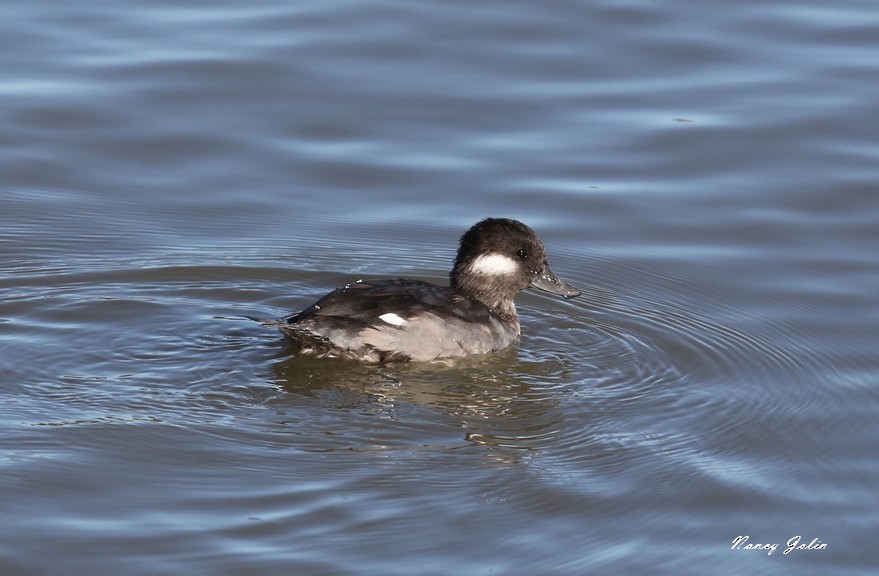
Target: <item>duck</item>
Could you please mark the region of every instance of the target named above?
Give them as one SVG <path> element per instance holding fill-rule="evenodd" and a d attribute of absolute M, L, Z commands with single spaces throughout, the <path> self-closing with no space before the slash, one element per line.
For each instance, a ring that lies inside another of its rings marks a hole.
<path fill-rule="evenodd" d="M 530 287 L 571 299 L 582 293 L 557 276 L 548 265 L 544 244 L 533 230 L 518 220 L 503 218 L 486 218 L 476 223 L 462 235 L 447 286 L 407 278 L 358 280 L 333 290 L 303 310 L 275 320 L 251 318 L 280 331 L 296 346 L 301 355 L 353 360 L 365 363 L 426 362 L 486 354 L 507 348 L 519 339 L 521 329 L 514 298 L 520 292 Z"/>

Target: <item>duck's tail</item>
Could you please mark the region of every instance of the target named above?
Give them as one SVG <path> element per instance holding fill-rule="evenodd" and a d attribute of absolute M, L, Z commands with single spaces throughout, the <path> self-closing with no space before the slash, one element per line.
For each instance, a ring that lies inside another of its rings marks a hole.
<path fill-rule="evenodd" d="M 258 322 L 265 327 L 278 327 L 281 323 L 281 321 L 276 319 L 269 319 L 263 318 L 247 315 L 243 316 L 243 317 L 253 321 Z"/>

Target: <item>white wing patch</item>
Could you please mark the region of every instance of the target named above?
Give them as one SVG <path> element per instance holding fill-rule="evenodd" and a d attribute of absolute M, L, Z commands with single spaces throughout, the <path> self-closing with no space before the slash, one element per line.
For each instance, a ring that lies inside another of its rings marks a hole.
<path fill-rule="evenodd" d="M 379 316 L 379 320 L 380 319 L 389 324 L 396 326 L 401 326 L 407 324 L 407 322 L 405 319 L 394 313 L 386 313 Z"/>
<path fill-rule="evenodd" d="M 470 267 L 473 272 L 484 275 L 504 275 L 513 274 L 518 271 L 519 267 L 518 263 L 511 258 L 505 255 L 497 253 L 491 253 L 480 255 L 474 259 Z"/>

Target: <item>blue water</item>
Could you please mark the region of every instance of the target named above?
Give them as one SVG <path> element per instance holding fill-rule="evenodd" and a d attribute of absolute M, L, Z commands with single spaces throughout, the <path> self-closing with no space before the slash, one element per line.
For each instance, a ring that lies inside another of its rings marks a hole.
<path fill-rule="evenodd" d="M 479 2 L 412 2 L 87 3 L 11 0 L 0 23 L 0 491 L 0 574 L 377 574 L 872 574 L 876 568 L 879 382 L 879 132 L 879 13 L 871 2 Z M 524 335 L 513 349 L 453 365 L 369 366 L 299 357 L 279 335 L 241 317 L 284 315 L 357 278 L 409 276 L 444 283 L 461 232 L 486 215 L 520 218 L 542 235 L 553 270 L 585 293 L 571 302 L 528 291 L 518 299 Z M 794 536 L 813 548 L 783 552 Z M 746 549 L 746 544 L 776 544 L 775 551 Z"/>

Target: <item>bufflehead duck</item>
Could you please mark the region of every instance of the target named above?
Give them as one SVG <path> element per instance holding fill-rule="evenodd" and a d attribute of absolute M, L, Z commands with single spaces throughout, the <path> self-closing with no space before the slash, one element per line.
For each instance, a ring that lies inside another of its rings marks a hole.
<path fill-rule="evenodd" d="M 477 223 L 462 236 L 448 287 L 410 279 L 359 280 L 331 292 L 304 310 L 274 321 L 264 321 L 264 325 L 277 328 L 297 344 L 301 354 L 351 359 L 365 362 L 414 361 L 418 362 L 492 352 L 508 347 L 519 337 L 520 326 L 514 300 L 516 294 L 530 286 L 568 298 L 579 296 L 579 291 L 557 277 L 549 268 L 543 243 L 527 225 L 512 219 L 488 218 Z"/>

